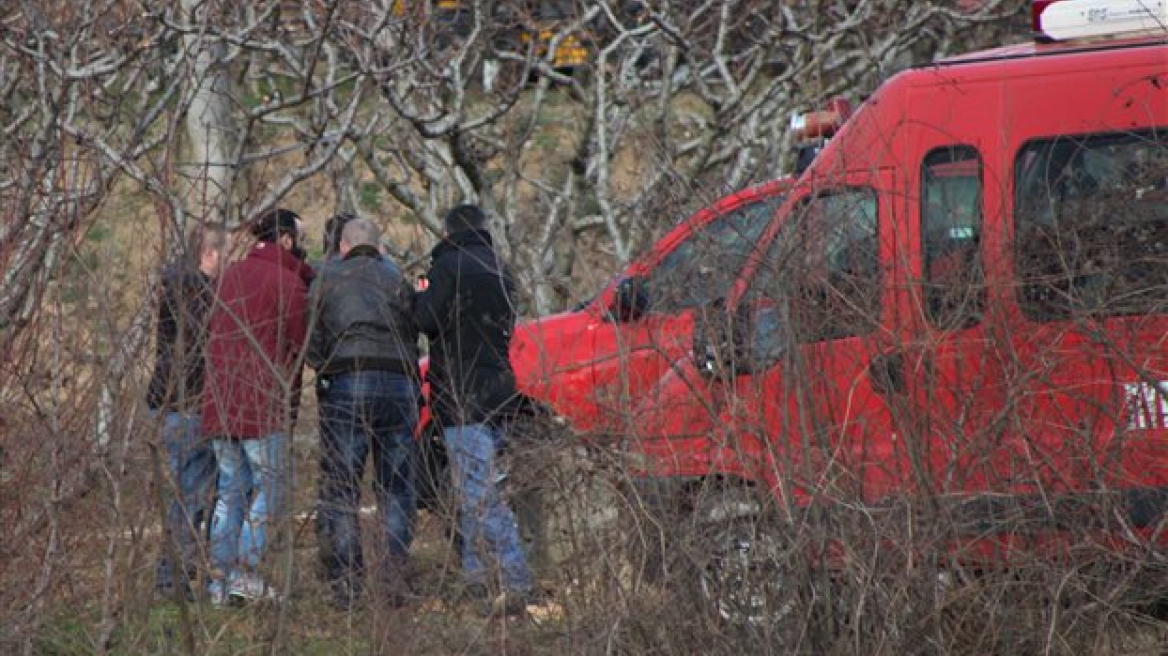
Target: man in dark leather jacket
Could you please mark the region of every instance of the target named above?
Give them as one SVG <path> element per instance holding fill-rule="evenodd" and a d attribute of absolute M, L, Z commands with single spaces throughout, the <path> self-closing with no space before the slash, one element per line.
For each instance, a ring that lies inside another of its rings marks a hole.
<path fill-rule="evenodd" d="M 318 527 L 322 564 L 337 606 L 348 609 L 362 593 L 364 564 L 358 513 L 365 459 L 371 453 L 384 548 L 389 560 L 377 569 L 390 605 L 400 605 L 409 591 L 405 571 L 415 516 L 414 461 L 419 392 L 417 378 L 418 334 L 409 306 L 413 294 L 401 271 L 379 251 L 380 234 L 374 223 L 357 217 L 345 223 L 340 242 L 340 258 L 327 260 L 321 267 L 309 296 L 313 314 L 306 362 L 316 370 L 321 394 L 321 477 Z"/>
<path fill-rule="evenodd" d="M 473 204 L 453 208 L 445 217 L 447 236 L 433 251 L 428 288 L 416 297 L 414 309 L 419 326 L 428 337 L 430 348 L 430 399 L 435 418 L 443 427 L 458 497 L 464 576 L 470 595 L 486 599 L 490 584 L 502 582 L 496 601 L 502 600 L 507 613 L 521 613 L 533 593 L 533 583 L 512 512 L 500 494 L 496 482 L 498 450 L 503 446 L 505 421 L 518 397 L 509 357 L 509 347 L 516 317 L 513 281 L 494 250 L 483 212 Z"/>

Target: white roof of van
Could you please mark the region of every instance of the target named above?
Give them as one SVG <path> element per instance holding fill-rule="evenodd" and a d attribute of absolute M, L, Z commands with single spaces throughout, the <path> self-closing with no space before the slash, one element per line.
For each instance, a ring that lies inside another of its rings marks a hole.
<path fill-rule="evenodd" d="M 947 65 L 1042 56 L 1076 52 L 1117 49 L 1121 48 L 1168 44 L 1168 34 L 1159 34 L 1151 36 L 1120 38 L 1100 38 L 1048 43 L 1041 43 L 1032 41 L 948 57 L 937 61 L 933 65 Z"/>

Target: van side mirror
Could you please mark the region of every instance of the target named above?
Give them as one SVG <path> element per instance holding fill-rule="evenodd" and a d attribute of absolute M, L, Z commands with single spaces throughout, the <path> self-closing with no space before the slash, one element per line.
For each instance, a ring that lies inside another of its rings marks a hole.
<path fill-rule="evenodd" d="M 649 301 L 644 279 L 639 277 L 629 277 L 618 282 L 614 290 L 613 300 L 607 311 L 611 321 L 624 323 L 638 320 L 648 311 Z"/>

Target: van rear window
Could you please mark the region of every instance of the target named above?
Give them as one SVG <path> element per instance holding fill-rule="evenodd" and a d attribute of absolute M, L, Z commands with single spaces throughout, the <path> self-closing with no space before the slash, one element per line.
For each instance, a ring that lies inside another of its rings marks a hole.
<path fill-rule="evenodd" d="M 1029 142 L 1019 152 L 1015 162 L 1015 266 L 1020 280 L 1019 301 L 1024 313 L 1033 320 L 1046 321 L 1082 316 L 1102 317 L 1166 312 L 1168 303 L 1168 128 L 1156 130 L 1058 138 Z"/>

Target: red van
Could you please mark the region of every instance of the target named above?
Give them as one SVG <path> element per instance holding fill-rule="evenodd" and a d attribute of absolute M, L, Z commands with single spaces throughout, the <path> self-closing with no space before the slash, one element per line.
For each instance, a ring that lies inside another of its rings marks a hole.
<path fill-rule="evenodd" d="M 1114 0 L 1060 0 L 1034 3 L 1035 42 L 965 55 L 900 73 L 883 84 L 850 118 L 788 194 L 762 241 L 771 245 L 751 258 L 727 296 L 730 317 L 724 330 L 696 330 L 693 354 L 677 361 L 639 412 L 643 429 L 626 442 L 631 461 L 647 484 L 680 492 L 715 481 L 753 494 L 728 496 L 734 507 L 704 510 L 712 522 L 773 504 L 779 508 L 862 508 L 870 519 L 887 510 L 929 507 L 970 557 L 999 557 L 1073 531 L 1103 543 L 1161 550 L 1168 542 L 1168 37 L 1165 3 Z"/>

